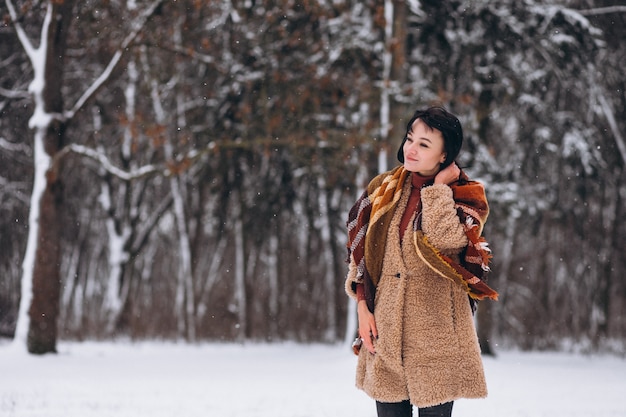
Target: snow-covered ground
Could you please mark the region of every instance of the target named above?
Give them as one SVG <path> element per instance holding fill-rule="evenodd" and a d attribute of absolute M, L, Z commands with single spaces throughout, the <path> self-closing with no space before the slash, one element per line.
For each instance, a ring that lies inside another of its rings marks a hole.
<path fill-rule="evenodd" d="M 60 343 L 58 355 L 33 356 L 13 350 L 7 345 L 0 345 L 0 417 L 196 417 L 376 417 L 373 401 L 355 388 L 353 381 L 355 358 L 345 346 L 282 344 L 209 344 L 191 345 L 167 343 Z M 486 400 L 460 400 L 455 403 L 453 416 L 458 417 L 601 417 L 626 416 L 626 359 L 610 356 L 585 356 L 569 354 L 502 352 L 496 358 L 484 358 L 490 394 Z"/>

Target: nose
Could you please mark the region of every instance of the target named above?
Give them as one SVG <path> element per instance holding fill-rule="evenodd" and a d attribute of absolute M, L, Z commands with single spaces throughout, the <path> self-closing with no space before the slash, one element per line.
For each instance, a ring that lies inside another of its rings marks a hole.
<path fill-rule="evenodd" d="M 417 148 L 417 146 L 415 146 L 415 143 L 407 143 L 406 152 L 408 154 L 412 155 L 416 154 Z"/>

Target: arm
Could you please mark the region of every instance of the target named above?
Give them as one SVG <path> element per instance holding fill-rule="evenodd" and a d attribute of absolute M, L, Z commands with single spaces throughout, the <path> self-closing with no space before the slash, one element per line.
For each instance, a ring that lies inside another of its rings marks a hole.
<path fill-rule="evenodd" d="M 463 226 L 461 223 L 456 210 L 452 190 L 448 185 L 458 179 L 460 171 L 457 165 L 453 164 L 439 172 L 435 178 L 434 185 L 423 188 L 421 192 L 422 210 L 422 230 L 432 245 L 441 250 L 453 254 L 459 253 L 468 243 Z"/>
<path fill-rule="evenodd" d="M 375 349 L 373 345 L 373 339 L 377 339 L 378 335 L 374 316 L 368 309 L 365 299 L 363 299 L 358 301 L 358 305 L 357 309 L 359 329 L 359 335 L 363 341 L 363 345 L 371 354 L 375 354 Z M 362 287 L 362 283 L 358 285 Z"/>
<path fill-rule="evenodd" d="M 348 272 L 345 283 L 345 290 L 349 297 L 355 299 L 357 303 L 358 327 L 359 335 L 363 341 L 363 345 L 370 353 L 375 354 L 375 349 L 373 345 L 372 338 L 377 338 L 378 336 L 374 315 L 369 310 L 365 299 L 364 288 L 361 279 L 357 278 L 357 269 L 353 260 L 351 259 Z"/>

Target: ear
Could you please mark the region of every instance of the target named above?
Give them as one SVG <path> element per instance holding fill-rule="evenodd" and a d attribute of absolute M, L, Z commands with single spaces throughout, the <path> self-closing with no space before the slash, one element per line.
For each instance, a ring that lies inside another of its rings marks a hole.
<path fill-rule="evenodd" d="M 440 161 L 440 163 L 444 163 L 447 157 L 447 154 L 444 153 L 441 158 Z"/>

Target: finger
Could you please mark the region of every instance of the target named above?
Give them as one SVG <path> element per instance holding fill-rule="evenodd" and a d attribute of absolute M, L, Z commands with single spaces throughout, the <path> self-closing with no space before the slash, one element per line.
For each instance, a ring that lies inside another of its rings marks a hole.
<path fill-rule="evenodd" d="M 371 354 L 375 354 L 375 350 L 371 337 L 367 336 L 369 337 L 363 338 L 363 345 Z"/>
<path fill-rule="evenodd" d="M 374 320 L 372 320 L 370 325 L 371 331 L 372 336 L 376 339 L 378 339 L 378 334 L 376 324 Z"/>
<path fill-rule="evenodd" d="M 376 351 L 374 346 L 373 341 L 378 339 L 378 334 L 376 324 L 374 319 L 372 315 L 372 318 L 370 322 L 370 335 L 367 341 L 371 344 L 372 348 L 370 351 L 374 355 Z"/>

